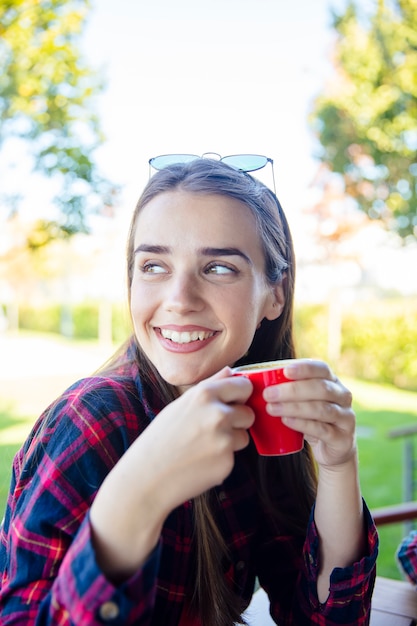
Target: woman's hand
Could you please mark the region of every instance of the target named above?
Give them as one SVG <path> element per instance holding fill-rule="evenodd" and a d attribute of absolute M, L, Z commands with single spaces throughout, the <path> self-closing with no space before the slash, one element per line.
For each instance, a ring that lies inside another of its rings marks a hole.
<path fill-rule="evenodd" d="M 254 421 L 253 411 L 244 404 L 252 392 L 252 383 L 243 377 L 232 377 L 230 368 L 225 368 L 221 372 L 191 388 L 180 397 L 165 407 L 130 447 L 109 474 L 99 490 L 91 508 L 90 517 L 97 558 L 105 574 L 115 580 L 127 578 L 144 562 L 158 541 L 164 521 L 172 510 L 186 501 L 223 482 L 233 468 L 235 452 L 247 446 L 249 441 L 248 429 Z"/>
<path fill-rule="evenodd" d="M 327 364 L 317 360 L 300 359 L 285 368 L 285 373 L 290 382 L 268 387 L 264 392 L 264 397 L 268 404 L 267 410 L 272 415 L 282 416 L 284 423 L 295 430 L 303 432 L 312 449 L 319 465 L 334 468 L 345 463 L 354 456 L 356 450 L 355 435 L 355 415 L 352 409 L 352 395 L 332 372 Z"/>
<path fill-rule="evenodd" d="M 304 433 L 312 448 L 319 467 L 318 486 L 314 517 L 320 541 L 319 548 L 319 570 L 317 582 L 317 591 L 320 602 L 325 602 L 329 593 L 329 579 L 334 568 L 350 566 L 365 554 L 365 539 L 362 502 L 359 483 L 356 445 L 355 440 L 355 416 L 351 406 L 353 397 L 324 362 L 312 360 L 296 360 L 285 372 L 290 382 L 267 388 L 263 394 L 269 404 L 268 409 L 272 415 L 281 415 L 288 426 Z"/>
<path fill-rule="evenodd" d="M 147 457 L 147 465 L 153 462 L 152 470 L 170 484 L 169 493 L 164 494 L 166 505 L 170 510 L 185 501 L 202 493 L 215 485 L 221 484 L 231 471 L 234 463 L 234 452 L 242 449 L 249 444 L 249 436 L 247 430 L 254 422 L 254 413 L 245 403 L 252 391 L 252 383 L 242 377 L 230 377 L 230 368 L 226 368 L 215 375 L 191 388 L 176 400 L 165 407 L 161 412 L 133 445 L 131 454 L 136 456 L 140 447 L 142 456 Z"/>

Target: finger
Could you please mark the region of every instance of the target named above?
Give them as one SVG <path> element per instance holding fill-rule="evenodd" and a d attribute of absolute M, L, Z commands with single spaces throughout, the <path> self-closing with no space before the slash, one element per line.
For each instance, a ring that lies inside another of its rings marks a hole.
<path fill-rule="evenodd" d="M 233 434 L 233 450 L 238 451 L 246 448 L 249 443 L 250 439 L 248 432 L 244 429 L 234 429 Z"/>
<path fill-rule="evenodd" d="M 268 403 L 281 402 L 291 402 L 295 401 L 302 402 L 319 401 L 336 404 L 346 408 L 350 407 L 352 402 L 352 396 L 349 390 L 342 385 L 338 379 L 332 380 L 320 378 L 314 378 L 310 379 L 305 379 L 283 383 L 266 388 L 264 392 L 264 398 Z"/>
<path fill-rule="evenodd" d="M 292 429 L 303 433 L 307 440 L 314 441 L 329 441 L 334 439 L 335 435 L 335 429 L 333 425 L 325 422 L 321 422 L 317 420 L 311 420 L 294 417 L 282 417 L 282 420 L 285 425 Z"/>
<path fill-rule="evenodd" d="M 231 427 L 236 430 L 242 429 L 246 429 L 250 428 L 253 424 L 255 420 L 255 414 L 252 408 L 245 405 L 231 405 L 229 409 L 229 413 L 230 423 Z"/>
<path fill-rule="evenodd" d="M 337 403 L 317 401 L 309 401 L 307 402 L 288 402 L 267 404 L 267 412 L 274 416 L 287 417 L 293 417 L 301 419 L 315 420 L 330 424 L 336 424 L 340 429 L 345 427 L 354 428 L 355 418 L 353 410 L 350 408 L 343 407 Z"/>
<path fill-rule="evenodd" d="M 312 378 L 325 378 L 331 380 L 335 380 L 335 377 L 329 366 L 326 362 L 316 359 L 309 359 L 295 359 L 288 365 L 284 369 L 285 376 L 291 380 L 298 380 Z"/>
<path fill-rule="evenodd" d="M 295 430 L 303 433 L 307 440 L 311 443 L 320 440 L 325 443 L 335 446 L 337 441 L 343 448 L 347 445 L 350 449 L 355 441 L 355 430 L 354 419 L 346 420 L 334 423 L 327 422 L 316 419 L 307 419 L 299 417 L 285 416 L 281 419 L 285 425 Z"/>
<path fill-rule="evenodd" d="M 219 400 L 225 404 L 238 403 L 242 404 L 246 402 L 253 391 L 253 387 L 251 382 L 248 378 L 241 376 L 230 376 L 231 368 L 225 368 L 205 381 L 199 383 L 199 387 L 202 392 L 206 391 L 208 395 L 212 394 L 213 398 Z"/>

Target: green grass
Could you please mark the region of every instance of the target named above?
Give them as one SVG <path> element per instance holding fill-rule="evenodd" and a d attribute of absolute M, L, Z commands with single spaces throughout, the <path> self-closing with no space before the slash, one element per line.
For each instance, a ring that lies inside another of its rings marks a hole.
<path fill-rule="evenodd" d="M 354 395 L 354 404 L 357 416 L 360 466 L 360 475 L 362 491 L 369 507 L 374 508 L 402 502 L 403 496 L 402 489 L 403 481 L 403 461 L 404 439 L 391 439 L 389 435 L 390 431 L 401 426 L 417 423 L 417 393 L 401 391 L 388 385 L 379 385 L 350 380 L 348 384 Z M 395 578 L 401 577 L 395 558 L 395 552 L 406 530 L 403 524 L 382 526 L 379 530 L 380 540 L 380 552 L 378 560 L 378 571 L 380 575 Z"/>
<path fill-rule="evenodd" d="M 402 498 L 403 454 L 403 440 L 389 438 L 389 431 L 400 426 L 417 423 L 417 393 L 401 391 L 393 387 L 366 383 L 351 379 L 347 384 L 354 394 L 354 404 L 357 415 L 358 431 L 358 443 L 360 459 L 360 475 L 363 494 L 370 508 L 378 507 L 401 502 Z M 0 518 L 4 509 L 10 480 L 11 465 L 13 456 L 28 433 L 37 415 L 20 415 L 17 407 L 0 405 Z M 395 561 L 395 552 L 401 539 L 405 533 L 404 525 L 399 524 L 380 528 L 380 554 L 378 560 L 378 571 L 380 575 L 396 578 L 402 577 Z"/>
<path fill-rule="evenodd" d="M 0 520 L 2 517 L 5 506 L 10 483 L 12 461 L 14 456 L 29 432 L 31 427 L 34 422 L 34 417 L 24 417 L 16 413 L 12 406 L 0 405 Z"/>

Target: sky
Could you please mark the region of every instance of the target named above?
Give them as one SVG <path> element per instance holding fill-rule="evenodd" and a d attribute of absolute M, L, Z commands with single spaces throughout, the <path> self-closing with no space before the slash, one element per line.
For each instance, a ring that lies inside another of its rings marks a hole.
<path fill-rule="evenodd" d="M 108 86 L 98 102 L 98 108 L 107 143 L 98 153 L 98 160 L 108 176 L 125 185 L 125 201 L 134 203 L 149 175 L 148 159 L 159 154 L 184 152 L 197 154 L 216 152 L 222 155 L 248 152 L 266 155 L 274 160 L 278 196 L 288 211 L 297 207 L 315 172 L 313 136 L 307 125 L 307 118 L 313 98 L 320 92 L 330 68 L 329 60 L 333 35 L 330 26 L 330 7 L 344 7 L 342 0 L 194 0 L 118 0 L 97 0 L 93 6 L 83 44 L 87 56 L 95 67 L 102 69 Z M 272 185 L 272 174 L 266 170 L 261 174 L 266 183 Z"/>

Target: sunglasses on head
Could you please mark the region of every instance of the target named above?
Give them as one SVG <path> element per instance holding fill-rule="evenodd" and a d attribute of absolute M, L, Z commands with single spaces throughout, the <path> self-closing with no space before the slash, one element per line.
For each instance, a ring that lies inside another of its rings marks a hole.
<path fill-rule="evenodd" d="M 238 154 L 221 157 L 218 153 L 205 153 L 201 156 L 190 154 L 169 154 L 157 156 L 149 159 L 149 166 L 157 170 L 161 170 L 171 165 L 178 164 L 185 164 L 200 158 L 212 158 L 230 166 L 239 171 L 247 173 L 256 171 L 262 169 L 269 163 L 271 164 L 274 189 L 275 191 L 275 181 L 273 163 L 272 159 L 263 155 L 251 154 Z"/>

